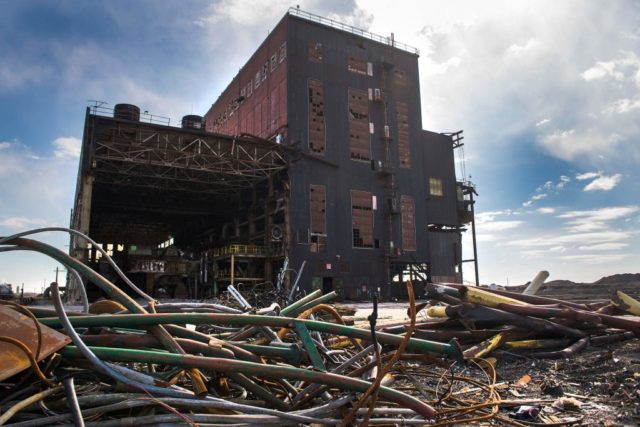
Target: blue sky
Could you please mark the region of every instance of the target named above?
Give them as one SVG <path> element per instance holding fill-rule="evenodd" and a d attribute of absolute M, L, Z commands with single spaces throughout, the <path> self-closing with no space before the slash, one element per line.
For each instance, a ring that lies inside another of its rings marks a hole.
<path fill-rule="evenodd" d="M 590 282 L 610 273 L 639 272 L 640 238 L 640 5 L 637 1 L 450 1 L 446 2 L 381 0 L 273 2 L 235 1 L 0 1 L 0 170 L 0 235 L 35 227 L 68 224 L 76 177 L 79 145 L 87 101 L 128 102 L 177 122 L 185 114 L 203 114 L 289 7 L 299 4 L 302 9 L 385 35 L 395 33 L 395 39 L 420 48 L 423 128 L 442 132 L 464 129 L 466 170 L 478 187 L 477 215 L 481 282 L 518 284 L 527 281 L 543 268 L 550 271 L 551 277 Z M 0 279 L 35 289 L 52 280 L 56 263 L 33 253 L 0 254 Z M 66 250 L 67 237 L 51 233 L 41 238 Z M 470 268 L 465 277 L 473 281 Z"/>

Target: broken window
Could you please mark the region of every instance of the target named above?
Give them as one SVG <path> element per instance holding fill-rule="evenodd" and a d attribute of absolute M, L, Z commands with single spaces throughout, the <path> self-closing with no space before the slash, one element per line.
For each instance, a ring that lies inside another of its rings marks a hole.
<path fill-rule="evenodd" d="M 326 246 L 326 188 L 322 185 L 310 185 L 310 232 L 311 236 L 310 243 L 310 251 L 316 253 L 324 253 Z"/>
<path fill-rule="evenodd" d="M 367 62 L 363 59 L 352 56 L 349 56 L 348 61 L 347 67 L 349 72 L 353 72 L 354 73 L 363 75 L 367 75 L 368 69 Z"/>
<path fill-rule="evenodd" d="M 352 237 L 353 247 L 362 248 L 374 248 L 373 227 L 373 212 L 372 193 L 363 191 L 351 190 L 352 216 Z"/>
<path fill-rule="evenodd" d="M 286 42 L 283 42 L 279 49 L 279 63 L 282 63 L 286 58 Z"/>
<path fill-rule="evenodd" d="M 254 84 L 256 90 L 260 85 L 260 71 L 256 72 L 254 79 Z"/>
<path fill-rule="evenodd" d="M 312 62 L 321 64 L 323 62 L 323 58 L 322 43 L 310 42 L 308 45 L 308 56 L 310 61 Z"/>
<path fill-rule="evenodd" d="M 398 144 L 400 167 L 403 168 L 411 168 L 410 153 L 410 147 L 408 114 L 409 114 L 407 103 L 398 101 L 396 104 L 397 119 L 398 135 Z"/>
<path fill-rule="evenodd" d="M 278 62 L 277 61 L 277 54 L 275 53 L 270 57 L 271 72 L 273 72 L 277 67 Z"/>
<path fill-rule="evenodd" d="M 430 195 L 435 196 L 443 196 L 443 191 L 442 180 L 438 178 L 434 178 L 433 177 L 429 178 L 429 191 Z"/>
<path fill-rule="evenodd" d="M 401 210 L 402 232 L 402 243 L 404 251 L 416 251 L 415 213 L 415 207 L 413 198 L 410 196 L 401 195 Z"/>
<path fill-rule="evenodd" d="M 247 97 L 250 97 L 252 95 L 253 91 L 253 86 L 251 80 L 247 85 Z"/>
<path fill-rule="evenodd" d="M 358 160 L 370 161 L 371 157 L 370 150 L 370 139 L 369 132 L 370 130 L 368 112 L 368 103 L 367 92 L 355 89 L 349 89 L 348 93 L 349 101 L 348 107 L 350 136 L 350 155 L 351 159 Z"/>
<path fill-rule="evenodd" d="M 309 147 L 312 152 L 320 154 L 323 154 L 325 150 L 325 126 L 324 103 L 324 92 L 322 82 L 318 80 L 310 79 L 308 84 L 309 102 Z"/>

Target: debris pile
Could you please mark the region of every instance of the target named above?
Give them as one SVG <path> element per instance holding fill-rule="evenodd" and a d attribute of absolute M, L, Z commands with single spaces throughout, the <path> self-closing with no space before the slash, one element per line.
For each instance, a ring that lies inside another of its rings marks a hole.
<path fill-rule="evenodd" d="M 368 327 L 350 327 L 331 303 L 337 294 L 317 292 L 281 304 L 265 301 L 266 307 L 253 307 L 235 287 L 228 290 L 235 304 L 204 302 L 161 303 L 133 285 L 114 263 L 113 268 L 137 295 L 136 299 L 76 259 L 44 243 L 19 236 L 0 238 L 4 250 L 30 250 L 44 253 L 64 264 L 78 281 L 82 276 L 102 289 L 109 298 L 89 305 L 84 295 L 82 311 L 64 308 L 57 283 L 50 287 L 54 308 L 28 307 L 0 300 L 0 425 L 31 426 L 66 425 L 85 426 L 194 425 L 466 425 L 479 422 L 523 426 L 532 421 L 564 425 L 580 422 L 580 417 L 552 418 L 522 399 L 503 399 L 504 382 L 499 384 L 495 356 L 526 350 L 537 358 L 566 358 L 589 345 L 600 345 L 633 337 L 639 330 L 639 320 L 614 314 L 614 308 L 636 313 L 639 303 L 620 293 L 613 307 L 595 307 L 519 295 L 507 295 L 459 285 L 427 285 L 428 304 L 416 304 L 411 283 L 407 282 L 409 322 L 389 327 L 378 326 L 378 300 L 374 298 Z M 562 387 L 550 381 L 545 387 L 559 411 L 579 409 L 581 402 L 561 393 Z M 525 387 L 532 379 L 525 376 L 512 388 Z M 422 309 L 435 319 L 417 322 Z"/>
<path fill-rule="evenodd" d="M 527 356 L 539 359 L 560 359 L 569 357 L 589 346 L 600 346 L 633 338 L 640 335 L 640 319 L 634 316 L 640 315 L 640 303 L 618 290 L 609 303 L 581 304 L 542 297 L 454 284 L 427 284 L 425 293 L 431 301 L 418 306 L 418 311 L 425 309 L 428 316 L 435 319 L 416 325 L 415 337 L 445 342 L 455 338 L 464 346 L 464 359 L 486 357 L 498 350 L 507 351 L 527 351 Z M 384 328 L 385 332 L 400 333 L 406 329 L 406 325 Z M 431 305 L 434 301 L 441 304 Z"/>

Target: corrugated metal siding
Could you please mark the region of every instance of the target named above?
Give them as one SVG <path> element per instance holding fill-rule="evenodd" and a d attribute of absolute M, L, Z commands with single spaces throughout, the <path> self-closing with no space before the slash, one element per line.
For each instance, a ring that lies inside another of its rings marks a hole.
<path fill-rule="evenodd" d="M 442 196 L 431 195 L 427 191 L 427 220 L 429 224 L 456 226 L 458 225 L 457 213 L 457 196 L 455 171 L 452 142 L 450 137 L 448 136 L 426 131 L 421 131 L 422 143 L 426 149 L 424 161 L 425 162 L 424 175 L 425 184 L 429 191 L 429 178 L 435 178 L 441 180 Z"/>
<path fill-rule="evenodd" d="M 460 253 L 460 243 L 461 239 L 459 233 L 449 232 L 428 232 L 431 254 L 431 274 L 434 276 L 456 276 L 455 267 L 459 261 Z"/>

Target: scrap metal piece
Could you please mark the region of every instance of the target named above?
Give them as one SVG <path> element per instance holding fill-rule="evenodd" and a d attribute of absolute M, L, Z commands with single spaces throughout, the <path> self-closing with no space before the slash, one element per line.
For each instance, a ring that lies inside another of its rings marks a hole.
<path fill-rule="evenodd" d="M 37 330 L 33 320 L 27 316 L 12 309 L 6 306 L 0 306 L 0 334 L 12 338 L 19 340 L 35 353 L 38 342 Z M 5 342 L 0 342 L 0 382 L 26 369 L 31 366 L 28 358 L 25 353 L 15 346 Z M 41 361 L 71 342 L 70 338 L 44 325 L 40 325 L 42 333 L 42 339 L 40 355 L 37 360 Z"/>

